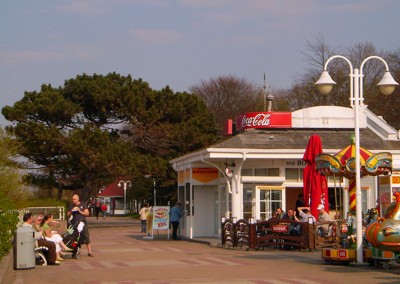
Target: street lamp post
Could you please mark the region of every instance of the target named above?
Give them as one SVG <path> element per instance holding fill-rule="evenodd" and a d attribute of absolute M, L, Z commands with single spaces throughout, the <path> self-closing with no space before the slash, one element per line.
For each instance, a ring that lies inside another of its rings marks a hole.
<path fill-rule="evenodd" d="M 120 182 L 119 180 L 118 187 L 122 187 L 123 185 L 124 195 L 124 213 L 126 216 L 126 192 L 127 188 L 131 186 L 131 181 L 125 181 L 121 180 Z"/>
<path fill-rule="evenodd" d="M 336 55 L 329 58 L 325 63 L 323 72 L 317 82 L 315 83 L 322 94 L 327 94 L 331 91 L 334 84 L 336 84 L 332 79 L 327 71 L 327 67 L 330 61 L 337 58 L 344 59 L 348 64 L 350 68 L 350 100 L 351 106 L 354 110 L 355 152 L 355 168 L 356 198 L 356 230 L 357 252 L 357 263 L 363 263 L 362 232 L 362 196 L 360 180 L 360 149 L 359 116 L 359 109 L 364 106 L 363 101 L 363 67 L 366 62 L 371 59 L 379 59 L 385 66 L 385 73 L 381 81 L 377 84 L 384 95 L 390 95 L 398 84 L 393 78 L 389 71 L 389 67 L 385 60 L 377 56 L 371 56 L 365 59 L 361 64 L 360 69 L 353 69 L 353 66 L 349 59 L 340 55 Z"/>

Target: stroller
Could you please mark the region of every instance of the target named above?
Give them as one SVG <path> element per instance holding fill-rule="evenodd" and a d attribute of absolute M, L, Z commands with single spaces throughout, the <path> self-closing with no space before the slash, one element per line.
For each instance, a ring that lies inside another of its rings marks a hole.
<path fill-rule="evenodd" d="M 85 225 L 82 221 L 75 224 L 71 223 L 72 218 L 68 220 L 68 228 L 66 233 L 63 237 L 63 241 L 67 247 L 72 249 L 74 250 L 69 253 L 72 253 L 72 257 L 73 259 L 77 259 L 79 254 L 79 250 L 84 240 L 81 237 L 81 233 Z"/>

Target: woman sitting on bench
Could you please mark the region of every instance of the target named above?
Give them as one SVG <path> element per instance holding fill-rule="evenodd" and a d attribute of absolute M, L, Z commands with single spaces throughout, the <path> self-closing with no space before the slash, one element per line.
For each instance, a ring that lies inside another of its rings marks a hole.
<path fill-rule="evenodd" d="M 60 256 L 61 248 L 65 251 L 73 251 L 73 249 L 69 248 L 65 245 L 61 236 L 55 231 L 53 229 L 49 224 L 49 223 L 53 222 L 53 218 L 52 214 L 46 214 L 41 221 L 40 225 L 40 229 L 41 229 L 46 239 L 52 241 L 56 243 L 56 250 L 57 260 L 60 261 L 65 260 Z"/>

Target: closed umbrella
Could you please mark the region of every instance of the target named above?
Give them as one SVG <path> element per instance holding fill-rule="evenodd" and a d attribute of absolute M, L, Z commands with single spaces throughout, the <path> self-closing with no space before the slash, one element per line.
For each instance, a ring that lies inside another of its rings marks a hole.
<path fill-rule="evenodd" d="M 323 204 L 327 212 L 329 212 L 328 193 L 328 189 L 326 180 L 325 176 L 321 174 L 316 168 L 316 164 L 315 159 L 318 154 L 322 153 L 322 144 L 320 136 L 316 135 L 312 135 L 309 140 L 306 150 L 304 154 L 303 159 L 307 164 L 304 170 L 303 175 L 303 192 L 305 200 L 305 206 L 310 207 L 311 214 L 316 218 L 318 218 L 318 212 L 317 208 L 319 204 Z"/>

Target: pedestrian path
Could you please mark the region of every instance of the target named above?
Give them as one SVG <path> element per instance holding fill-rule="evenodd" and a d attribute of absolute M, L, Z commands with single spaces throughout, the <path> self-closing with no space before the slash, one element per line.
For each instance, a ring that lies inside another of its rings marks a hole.
<path fill-rule="evenodd" d="M 168 240 L 165 234 L 153 240 L 143 240 L 144 234 L 140 233 L 140 221 L 122 217 L 108 217 L 104 221 L 88 219 L 93 248 L 94 257 L 88 257 L 86 247 L 81 248 L 79 259 L 68 259 L 59 266 L 38 267 L 34 269 L 14 271 L 14 279 L 13 284 L 40 283 L 108 284 L 113 283 L 147 283 L 151 284 L 190 283 L 215 283 L 219 284 L 232 283 L 273 283 L 277 284 L 294 283 L 306 284 L 327 283 L 396 283 L 400 278 L 400 270 L 386 271 L 369 267 L 332 266 L 324 264 L 319 252 L 279 251 L 270 250 L 260 251 L 251 251 L 227 249 L 193 242 Z"/>

